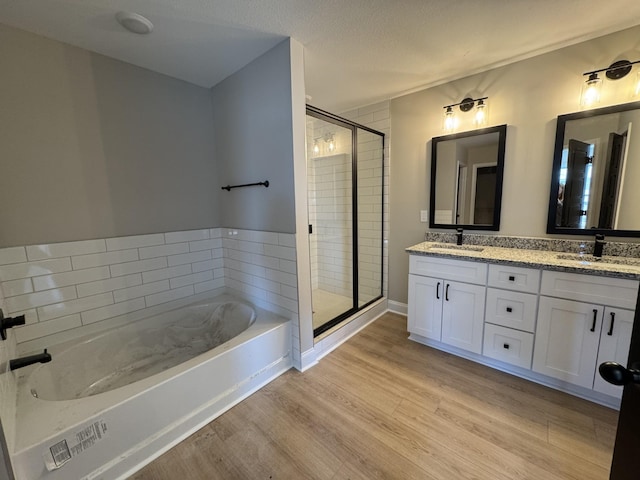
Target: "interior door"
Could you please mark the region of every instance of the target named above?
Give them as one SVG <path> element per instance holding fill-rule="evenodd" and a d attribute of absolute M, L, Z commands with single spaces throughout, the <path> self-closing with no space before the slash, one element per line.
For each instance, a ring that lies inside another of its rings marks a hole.
<path fill-rule="evenodd" d="M 604 183 L 599 217 L 598 228 L 605 228 L 609 229 L 613 227 L 613 223 L 618 195 L 618 188 L 620 180 L 620 175 L 622 167 L 622 161 L 624 150 L 624 146 L 625 136 L 612 132 L 609 135 L 608 148 L 604 178 Z"/>
<path fill-rule="evenodd" d="M 567 165 L 567 170 L 566 183 L 564 191 L 560 226 L 565 227 L 579 227 L 582 214 L 582 208 L 584 188 L 586 177 L 586 169 L 589 144 L 570 138 Z"/>
<path fill-rule="evenodd" d="M 619 417 L 616 440 L 610 476 L 610 480 L 637 480 L 640 476 L 637 460 L 640 453 L 640 323 L 640 295 L 636 307 L 628 360 L 628 368 L 612 363 L 604 363 L 600 365 L 600 374 L 609 382 L 624 386 L 622 401 Z"/>

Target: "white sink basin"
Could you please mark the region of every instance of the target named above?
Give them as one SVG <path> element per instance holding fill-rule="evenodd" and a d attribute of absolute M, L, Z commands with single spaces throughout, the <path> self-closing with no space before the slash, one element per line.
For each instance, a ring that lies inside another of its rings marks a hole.
<path fill-rule="evenodd" d="M 443 253 L 450 253 L 453 251 L 482 252 L 484 249 L 483 247 L 468 245 L 439 244 L 429 248 L 428 251 L 439 251 Z"/>
<path fill-rule="evenodd" d="M 627 257 L 604 256 L 599 258 L 589 254 L 562 253 L 557 255 L 556 259 L 574 261 L 585 264 L 614 264 L 621 265 L 640 266 L 640 259 Z"/>

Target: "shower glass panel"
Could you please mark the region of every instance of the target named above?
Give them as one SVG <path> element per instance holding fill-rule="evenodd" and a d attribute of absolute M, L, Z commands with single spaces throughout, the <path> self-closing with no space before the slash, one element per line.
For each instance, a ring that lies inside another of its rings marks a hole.
<path fill-rule="evenodd" d="M 383 166 L 384 135 L 309 106 L 307 112 L 307 165 L 309 220 L 309 238 L 311 262 L 313 322 L 314 335 L 317 336 L 347 319 L 361 308 L 382 296 Z"/>
<path fill-rule="evenodd" d="M 351 129 L 317 118 L 309 117 L 311 121 L 312 136 L 310 144 L 312 152 L 308 162 L 308 181 L 310 236 L 310 247 L 312 263 L 312 290 L 313 324 L 314 330 L 353 308 L 353 235 L 352 214 L 353 210 L 352 169 L 352 160 L 353 150 Z"/>
<path fill-rule="evenodd" d="M 357 128 L 357 208 L 358 230 L 357 235 L 358 249 L 358 306 L 362 307 L 382 295 L 382 274 L 383 256 L 382 243 L 383 221 L 383 137 L 365 130 Z"/>

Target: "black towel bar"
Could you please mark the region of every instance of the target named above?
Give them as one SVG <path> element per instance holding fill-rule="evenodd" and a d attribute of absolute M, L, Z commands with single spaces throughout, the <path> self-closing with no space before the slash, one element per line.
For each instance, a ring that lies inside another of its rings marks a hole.
<path fill-rule="evenodd" d="M 269 181 L 267 180 L 263 182 L 261 182 L 238 185 L 233 186 L 229 185 L 222 187 L 220 187 L 224 190 L 230 191 L 231 189 L 238 188 L 254 186 L 263 186 L 266 188 L 270 187 L 269 186 Z"/>

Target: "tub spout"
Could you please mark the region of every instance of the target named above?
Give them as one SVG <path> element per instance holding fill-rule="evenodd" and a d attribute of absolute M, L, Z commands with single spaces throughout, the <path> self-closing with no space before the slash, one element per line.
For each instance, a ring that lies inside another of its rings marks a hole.
<path fill-rule="evenodd" d="M 52 359 L 51 355 L 48 353 L 46 348 L 43 353 L 19 358 L 10 361 L 10 370 L 14 370 L 25 367 L 32 364 L 39 363 L 49 363 Z"/>

